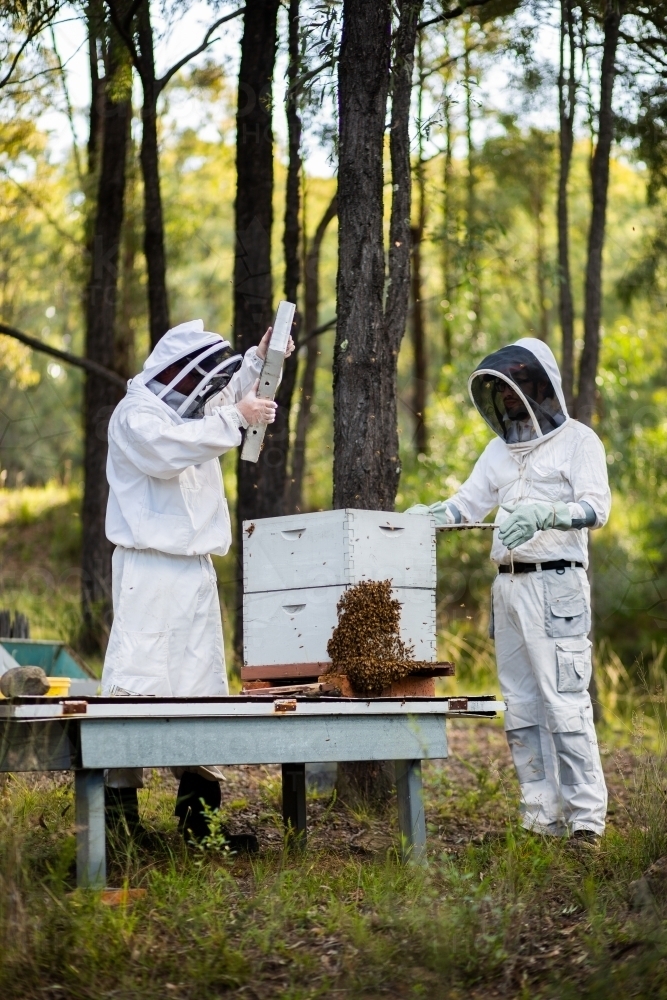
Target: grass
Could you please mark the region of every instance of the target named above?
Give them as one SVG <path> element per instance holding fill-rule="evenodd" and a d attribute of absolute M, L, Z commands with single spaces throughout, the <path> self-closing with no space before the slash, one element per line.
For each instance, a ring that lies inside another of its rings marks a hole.
<path fill-rule="evenodd" d="M 53 482 L 44 487 L 27 487 L 16 490 L 0 490 L 0 607 L 20 611 L 27 616 L 31 624 L 31 635 L 35 638 L 59 638 L 75 646 L 80 629 L 80 576 L 79 567 L 81 536 L 80 516 L 81 488 L 77 483 L 66 486 Z"/>
<path fill-rule="evenodd" d="M 281 828 L 279 768 L 227 767 L 220 818 L 233 830 L 255 830 L 262 846 L 258 859 L 236 858 L 221 850 L 186 852 L 172 816 L 176 783 L 168 772 L 150 771 L 140 801 L 144 822 L 163 836 L 162 848 L 151 854 L 114 848 L 110 855 L 110 885 L 145 888 L 145 896 L 117 907 L 106 906 L 98 893 L 73 888 L 74 826 L 72 785 L 70 775 L 0 775 L 0 997 L 10 1000 L 124 1000 L 237 998 L 296 1000 L 327 998 L 504 998 L 554 1000 L 667 997 L 667 886 L 661 886 L 654 906 L 633 910 L 631 883 L 667 852 L 667 768 L 664 743 L 665 673 L 659 651 L 652 651 L 640 686 L 607 645 L 598 650 L 598 674 L 606 722 L 600 737 L 610 794 L 609 827 L 599 853 L 576 852 L 565 842 L 533 837 L 517 828 L 518 790 L 500 722 L 461 720 L 449 724 L 450 759 L 424 767 L 429 861 L 426 869 L 399 865 L 395 802 L 381 816 L 362 808 L 350 811 L 333 797 L 310 797 L 308 849 L 300 856 L 286 849 Z M 78 629 L 78 488 L 52 484 L 44 490 L 0 491 L 0 604 L 30 615 L 35 636 L 73 639 Z M 441 635 L 441 653 L 458 661 L 459 677 L 440 681 L 441 693 L 496 692 L 492 645 L 474 622 L 464 621 Z"/>
<path fill-rule="evenodd" d="M 451 726 L 451 760 L 427 765 L 425 776 L 430 855 L 427 869 L 400 866 L 394 804 L 381 816 L 351 811 L 328 797 L 309 800 L 309 845 L 302 857 L 285 850 L 280 827 L 277 768 L 229 768 L 223 788 L 223 817 L 232 828 L 257 830 L 263 850 L 257 859 L 236 858 L 221 851 L 185 852 L 172 813 L 175 782 L 168 773 L 154 772 L 140 798 L 145 823 L 163 834 L 164 848 L 151 855 L 117 850 L 111 858 L 110 883 L 146 888 L 144 898 L 112 909 L 94 891 L 74 890 L 70 874 L 74 853 L 72 788 L 68 776 L 8 776 L 3 780 L 0 831 L 0 996 L 11 998 L 178 998 L 196 1000 L 229 996 L 299 1000 L 335 997 L 605 997 L 612 988 L 618 996 L 667 997 L 667 939 L 663 901 L 647 911 L 631 910 L 629 884 L 666 852 L 665 761 L 660 755 L 629 750 L 605 754 L 612 804 L 610 828 L 598 853 L 572 851 L 567 843 L 528 835 L 516 827 L 516 788 L 501 729 L 494 724 L 459 721 Z"/>

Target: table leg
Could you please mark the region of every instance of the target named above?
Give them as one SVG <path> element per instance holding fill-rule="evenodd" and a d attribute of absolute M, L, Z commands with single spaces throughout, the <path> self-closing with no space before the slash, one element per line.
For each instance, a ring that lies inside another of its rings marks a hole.
<path fill-rule="evenodd" d="M 103 888 L 106 882 L 106 859 L 104 793 L 104 770 L 82 769 L 75 771 L 75 796 L 77 852 L 77 885 Z"/>
<path fill-rule="evenodd" d="M 285 826 L 287 832 L 292 834 L 295 841 L 301 848 L 305 847 L 306 837 L 306 790 L 305 763 L 282 764 L 282 786 L 283 818 Z"/>
<path fill-rule="evenodd" d="M 422 864 L 426 862 L 426 833 L 422 791 L 421 760 L 399 760 L 395 761 L 399 828 L 401 840 L 401 853 L 403 862 Z"/>

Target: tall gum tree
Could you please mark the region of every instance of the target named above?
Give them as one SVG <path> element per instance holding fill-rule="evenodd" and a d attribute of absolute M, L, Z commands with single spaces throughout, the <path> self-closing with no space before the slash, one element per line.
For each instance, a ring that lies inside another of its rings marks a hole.
<path fill-rule="evenodd" d="M 339 110 L 340 122 L 338 187 L 339 235 L 339 260 L 337 290 L 337 327 L 333 374 L 334 402 L 334 508 L 393 509 L 400 471 L 398 448 L 396 376 L 398 354 L 406 323 L 410 284 L 410 224 L 411 186 L 409 119 L 414 51 L 422 0 L 404 0 L 399 5 L 399 21 L 394 40 L 392 61 L 391 4 L 384 1 L 369 5 L 360 0 L 345 0 L 339 67 Z M 393 196 L 390 225 L 389 276 L 385 308 L 385 257 L 383 235 L 383 148 L 386 110 L 390 79 L 390 60 L 392 103 L 390 142 Z"/>
<path fill-rule="evenodd" d="M 612 105 L 614 84 L 616 76 L 616 58 L 624 5 L 616 0 L 608 0 L 604 7 L 602 56 L 600 72 L 600 95 L 597 142 L 591 163 L 591 215 L 589 227 L 587 261 L 585 282 L 584 345 L 580 361 L 576 417 L 590 427 L 596 410 L 596 379 L 599 356 L 602 295 L 603 250 L 605 237 L 611 150 L 614 134 L 614 125 Z"/>
<path fill-rule="evenodd" d="M 303 507 L 303 487 L 306 459 L 306 442 L 311 419 L 319 348 L 318 318 L 319 312 L 319 273 L 321 248 L 327 229 L 337 213 L 337 194 L 334 195 L 319 222 L 305 255 L 304 274 L 304 313 L 303 328 L 305 332 L 306 357 L 300 388 L 300 398 L 291 457 L 290 476 L 285 488 L 285 513 L 300 513 Z M 323 324 L 328 329 L 333 323 Z"/>
<path fill-rule="evenodd" d="M 301 282 L 300 225 L 301 181 L 301 136 L 302 126 L 299 111 L 298 77 L 300 62 L 299 39 L 299 0 L 290 0 L 288 11 L 288 46 L 287 93 L 285 105 L 288 134 L 288 163 L 285 196 L 283 246 L 285 266 L 284 285 L 284 298 L 298 304 L 298 293 Z M 296 350 L 285 363 L 281 382 L 276 397 L 278 406 L 275 422 L 267 428 L 258 469 L 259 480 L 257 492 L 261 495 L 260 503 L 265 516 L 277 516 L 285 513 L 285 494 L 287 486 L 287 471 L 290 442 L 290 414 L 298 367 L 298 354 Z M 298 342 L 302 325 L 300 312 L 297 308 L 293 333 L 294 339 Z"/>
<path fill-rule="evenodd" d="M 400 471 L 397 419 L 397 358 L 406 324 L 410 289 L 411 203 L 411 174 L 409 129 L 414 51 L 422 0 L 403 0 L 398 5 L 398 25 L 391 43 L 392 12 L 389 0 L 369 4 L 363 0 L 345 0 L 339 66 L 339 166 L 338 181 L 339 257 L 337 291 L 337 332 L 334 353 L 334 508 L 393 509 Z M 342 798 L 386 799 L 392 782 L 391 769 L 382 762 L 349 762 L 339 767 L 338 790 Z M 384 303 L 385 257 L 383 234 L 383 153 L 386 107 L 391 82 L 390 150 L 393 198 L 391 212 L 387 295 Z"/>
<path fill-rule="evenodd" d="M 86 331 L 85 356 L 108 369 L 115 369 L 115 337 L 119 255 L 123 220 L 129 121 L 131 117 L 131 71 L 124 48 L 114 29 L 100 17 L 90 17 L 91 30 L 101 31 L 94 41 L 100 40 L 105 54 L 104 87 L 94 85 L 91 120 L 91 167 L 95 167 L 99 155 L 99 170 L 93 224 L 90 239 L 91 263 L 85 294 Z M 111 608 L 111 543 L 106 539 L 105 522 L 108 487 L 106 476 L 107 434 L 108 420 L 121 395 L 119 388 L 110 380 L 88 371 L 86 375 L 84 393 L 84 493 L 82 509 L 82 648 L 88 652 L 97 652 L 104 644 Z"/>
<path fill-rule="evenodd" d="M 273 218 L 273 180 L 272 81 L 276 57 L 278 0 L 247 0 L 245 11 L 238 84 L 236 131 L 236 178 L 235 222 L 236 242 L 233 293 L 235 346 L 240 353 L 257 344 L 272 320 L 272 282 L 271 237 Z M 263 469 L 273 456 L 267 440 L 257 464 L 237 459 L 237 537 L 239 541 L 237 576 L 237 603 L 235 649 L 239 657 L 242 645 L 242 565 L 240 545 L 244 520 L 274 514 L 274 499 L 262 489 Z"/>
<path fill-rule="evenodd" d="M 153 27 L 151 21 L 150 0 L 134 0 L 131 4 L 118 0 L 105 0 L 115 27 L 127 47 L 134 66 L 141 80 L 143 93 L 142 113 L 142 138 L 140 156 L 144 194 L 144 253 L 146 262 L 150 341 L 153 348 L 170 326 L 170 317 L 166 276 L 167 268 L 160 175 L 158 129 L 158 101 L 169 81 L 189 62 L 208 48 L 218 27 L 242 13 L 242 8 L 218 18 L 207 30 L 200 45 L 178 60 L 159 78 L 156 73 Z"/>
<path fill-rule="evenodd" d="M 573 0 L 560 0 L 561 19 L 559 45 L 558 101 L 559 107 L 559 169 L 557 203 L 559 312 L 561 329 L 561 369 L 563 390 L 569 412 L 573 412 L 574 380 L 574 309 L 570 269 L 568 188 L 574 141 L 574 117 L 576 101 L 576 47 Z"/>

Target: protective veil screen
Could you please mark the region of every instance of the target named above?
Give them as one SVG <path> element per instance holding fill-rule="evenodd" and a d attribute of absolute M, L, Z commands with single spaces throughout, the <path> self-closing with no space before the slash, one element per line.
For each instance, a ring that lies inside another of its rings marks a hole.
<path fill-rule="evenodd" d="M 490 355 L 482 361 L 470 378 L 469 387 L 474 404 L 491 429 L 508 444 L 529 441 L 545 436 L 565 422 L 566 417 L 547 372 L 531 351 L 519 346 L 508 346 Z"/>
<path fill-rule="evenodd" d="M 188 418 L 202 417 L 205 403 L 224 388 L 241 366 L 243 361 L 242 356 L 234 352 L 230 344 L 224 340 L 206 349 L 184 357 L 182 361 L 184 367 L 160 395 L 163 396 L 189 374 L 201 377 L 195 389 L 183 401 L 177 411 L 180 416 Z"/>

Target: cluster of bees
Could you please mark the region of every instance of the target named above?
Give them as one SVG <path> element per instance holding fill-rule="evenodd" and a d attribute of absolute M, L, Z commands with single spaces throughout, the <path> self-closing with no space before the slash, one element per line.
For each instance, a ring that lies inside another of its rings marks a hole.
<path fill-rule="evenodd" d="M 422 670 L 432 670 L 434 664 L 413 660 L 414 647 L 406 645 L 400 638 L 400 602 L 391 596 L 391 580 L 362 582 L 346 591 L 337 603 L 338 623 L 326 648 L 332 661 L 331 673 L 346 675 L 353 689 L 363 695 L 379 695 L 393 683 Z"/>

